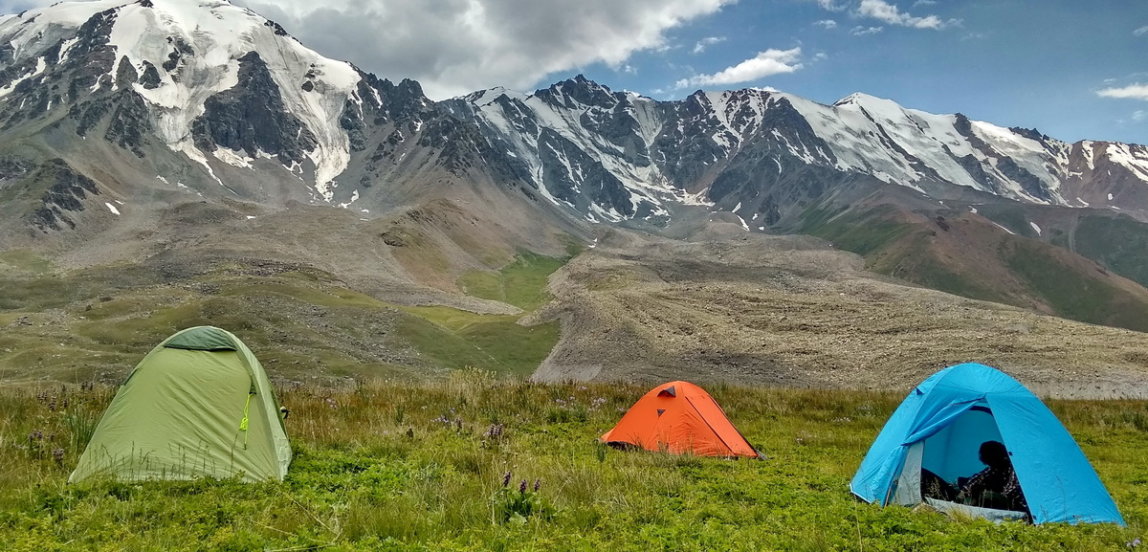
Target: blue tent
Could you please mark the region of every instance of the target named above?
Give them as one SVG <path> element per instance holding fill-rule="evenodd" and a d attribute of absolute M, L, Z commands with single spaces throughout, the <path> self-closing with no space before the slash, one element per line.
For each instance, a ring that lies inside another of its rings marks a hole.
<path fill-rule="evenodd" d="M 995 519 L 1024 516 L 1016 513 L 961 505 L 922 497 L 920 488 L 921 470 L 925 468 L 951 483 L 984 469 L 978 457 L 979 444 L 991 440 L 1002 442 L 1009 452 L 1014 469 L 1034 523 L 1125 523 L 1109 494 L 1073 438 L 1054 415 L 1037 397 L 1012 377 L 982 364 L 969 363 L 953 366 L 934 374 L 914 389 L 892 415 L 871 447 L 850 485 L 854 494 L 871 503 L 913 505 L 926 501 L 944 511 L 963 510 L 968 514 Z"/>

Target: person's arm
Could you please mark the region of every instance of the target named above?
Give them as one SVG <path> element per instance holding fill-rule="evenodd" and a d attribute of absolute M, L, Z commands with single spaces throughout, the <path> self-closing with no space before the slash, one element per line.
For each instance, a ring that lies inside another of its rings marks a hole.
<path fill-rule="evenodd" d="M 982 493 L 986 490 L 991 468 L 987 468 L 970 477 L 961 487 L 958 497 L 963 499 L 975 497 Z"/>

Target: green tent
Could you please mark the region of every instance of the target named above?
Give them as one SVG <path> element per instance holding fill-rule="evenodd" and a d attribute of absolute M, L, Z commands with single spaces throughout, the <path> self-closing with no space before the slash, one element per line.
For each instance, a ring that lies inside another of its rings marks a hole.
<path fill-rule="evenodd" d="M 121 480 L 179 480 L 203 477 L 223 478 L 238 477 L 246 481 L 283 480 L 293 455 L 270 383 L 255 355 L 234 335 L 216 327 L 202 326 L 180 331 L 157 346 L 132 370 L 104 414 L 69 481 L 76 482 L 95 477 L 106 477 Z"/>

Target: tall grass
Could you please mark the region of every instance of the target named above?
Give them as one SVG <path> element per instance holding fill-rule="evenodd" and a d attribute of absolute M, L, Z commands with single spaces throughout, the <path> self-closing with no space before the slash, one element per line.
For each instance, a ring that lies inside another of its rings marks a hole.
<path fill-rule="evenodd" d="M 764 461 L 715 459 L 607 449 L 595 442 L 646 389 L 628 384 L 539 384 L 509 380 L 471 369 L 434 383 L 376 382 L 339 390 L 299 385 L 279 389 L 281 401 L 292 410 L 287 424 L 296 455 L 287 481 L 249 484 L 230 481 L 64 484 L 92 424 L 112 396 L 113 389 L 29 389 L 0 393 L 0 550 L 322 550 L 968 550 L 1114 550 L 1142 536 L 1148 518 L 1146 404 L 1138 401 L 1050 403 L 1085 449 L 1131 525 L 1125 529 L 1109 526 L 1039 526 L 954 519 L 899 507 L 882 509 L 854 501 L 846 486 L 869 444 L 901 397 L 896 394 L 846 391 L 754 389 L 725 385 L 710 389 L 739 429 L 770 458 Z M 65 450 L 63 461 L 38 452 L 28 437 L 39 430 L 51 447 Z"/>

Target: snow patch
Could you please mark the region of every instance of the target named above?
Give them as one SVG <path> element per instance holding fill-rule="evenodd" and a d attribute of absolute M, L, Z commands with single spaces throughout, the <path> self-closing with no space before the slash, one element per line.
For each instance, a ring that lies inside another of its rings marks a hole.
<path fill-rule="evenodd" d="M 227 164 L 241 168 L 252 168 L 251 162 L 255 160 L 247 156 L 242 152 L 220 147 L 213 152 L 213 156 Z"/>
<path fill-rule="evenodd" d="M 0 89 L 0 99 L 13 91 L 17 85 L 31 78 L 38 76 L 46 69 L 47 64 L 42 56 L 37 59 L 37 66 L 33 71 L 17 78 L 4 87 Z"/>
<path fill-rule="evenodd" d="M 1015 232 L 995 222 L 990 220 L 991 223 L 995 226 L 1006 232 L 1011 235 L 1015 235 Z"/>
<path fill-rule="evenodd" d="M 105 202 L 105 206 L 108 208 L 111 213 L 117 216 L 120 216 L 121 214 L 119 210 L 113 204 L 109 202 Z"/>
<path fill-rule="evenodd" d="M 1107 146 L 1106 154 L 1111 161 L 1124 167 L 1140 180 L 1148 183 L 1148 149 L 1141 146 L 1131 146 L 1127 144 L 1112 143 Z"/>
<path fill-rule="evenodd" d="M 359 191 L 355 190 L 352 194 L 351 199 L 347 202 L 338 204 L 339 207 L 345 209 L 349 207 L 359 199 Z"/>
<path fill-rule="evenodd" d="M 1040 227 L 1034 222 L 1029 221 L 1029 223 L 1032 228 L 1038 235 L 1038 236 L 1042 236 L 1042 231 Z"/>

